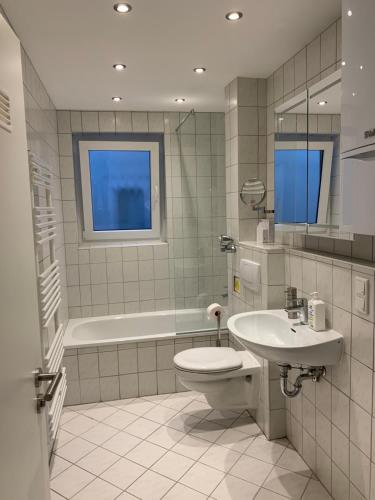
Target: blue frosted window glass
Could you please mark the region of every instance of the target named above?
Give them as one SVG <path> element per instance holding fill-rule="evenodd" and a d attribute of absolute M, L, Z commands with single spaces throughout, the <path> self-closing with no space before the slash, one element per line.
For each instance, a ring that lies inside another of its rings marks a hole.
<path fill-rule="evenodd" d="M 96 231 L 139 230 L 152 229 L 151 196 L 151 160 L 149 151 L 111 150 L 89 151 L 89 161 L 91 185 L 93 228 Z"/>
<path fill-rule="evenodd" d="M 323 159 L 323 151 L 317 150 L 275 150 L 275 223 L 308 223 L 312 224 L 317 222 Z"/>

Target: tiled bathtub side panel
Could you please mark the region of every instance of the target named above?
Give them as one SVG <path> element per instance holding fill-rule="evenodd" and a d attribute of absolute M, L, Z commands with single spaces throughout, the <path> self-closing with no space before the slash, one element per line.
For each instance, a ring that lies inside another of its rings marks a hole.
<path fill-rule="evenodd" d="M 68 388 L 65 405 L 72 405 L 167 393 L 177 392 L 186 390 L 179 382 L 175 374 L 173 359 L 174 355 L 186 349 L 197 347 L 214 346 L 216 341 L 216 335 L 195 337 L 185 336 L 171 340 L 121 344 L 116 344 L 100 347 L 91 347 L 66 350 L 63 363 L 67 370 Z M 228 345 L 228 334 L 223 334 L 224 345 Z"/>
<path fill-rule="evenodd" d="M 304 382 L 302 393 L 296 398 L 287 400 L 287 436 L 328 490 L 336 500 L 363 499 L 374 499 L 375 477 L 375 416 L 373 407 L 374 367 L 374 266 L 370 264 L 366 265 L 359 265 L 343 258 L 331 258 L 312 253 L 290 250 L 286 255 L 286 266 L 287 284 L 297 287 L 299 296 L 306 296 L 313 291 L 317 290 L 326 303 L 327 326 L 334 328 L 344 336 L 345 346 L 343 355 L 338 365 L 327 368 L 327 375 L 320 383 Z M 368 278 L 370 286 L 369 312 L 367 316 L 361 315 L 356 311 L 354 303 L 353 285 L 356 275 Z"/>

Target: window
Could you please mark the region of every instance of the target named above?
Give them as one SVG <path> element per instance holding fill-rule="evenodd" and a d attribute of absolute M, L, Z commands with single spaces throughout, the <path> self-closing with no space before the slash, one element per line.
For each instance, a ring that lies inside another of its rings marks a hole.
<path fill-rule="evenodd" d="M 277 142 L 275 148 L 275 223 L 305 223 L 314 224 L 318 223 L 325 224 L 327 220 L 328 200 L 329 194 L 333 147 L 333 142 L 309 142 L 308 149 L 306 141 L 296 142 Z"/>
<path fill-rule="evenodd" d="M 160 239 L 160 219 L 159 184 L 160 180 L 159 167 L 159 142 L 117 141 L 99 140 L 101 141 L 78 140 L 81 174 L 84 227 L 83 236 L 85 240 L 137 240 Z"/>

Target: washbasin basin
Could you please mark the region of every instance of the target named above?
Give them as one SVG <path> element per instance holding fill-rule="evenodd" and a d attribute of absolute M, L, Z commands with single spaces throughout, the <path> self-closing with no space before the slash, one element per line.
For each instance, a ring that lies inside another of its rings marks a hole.
<path fill-rule="evenodd" d="M 228 328 L 243 346 L 257 355 L 280 364 L 287 364 L 307 366 L 324 366 L 337 364 L 343 352 L 343 336 L 331 328 L 320 332 L 316 332 L 295 319 L 288 319 L 287 313 L 283 310 L 268 310 L 264 311 L 249 312 L 237 314 L 230 317 L 227 324 Z"/>

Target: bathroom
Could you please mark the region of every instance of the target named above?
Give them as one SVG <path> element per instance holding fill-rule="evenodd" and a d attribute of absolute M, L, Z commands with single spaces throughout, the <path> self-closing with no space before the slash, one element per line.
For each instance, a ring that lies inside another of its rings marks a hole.
<path fill-rule="evenodd" d="M 375 283 L 374 166 L 375 146 L 374 63 L 370 53 L 375 40 L 370 20 L 375 17 L 373 0 L 299 0 L 251 2 L 246 0 L 162 1 L 67 0 L 52 5 L 44 0 L 0 0 L 0 41 L 1 289 L 1 369 L 3 401 L 0 423 L 0 498 L 6 500 L 205 500 L 375 500 L 375 389 L 374 366 Z"/>

